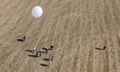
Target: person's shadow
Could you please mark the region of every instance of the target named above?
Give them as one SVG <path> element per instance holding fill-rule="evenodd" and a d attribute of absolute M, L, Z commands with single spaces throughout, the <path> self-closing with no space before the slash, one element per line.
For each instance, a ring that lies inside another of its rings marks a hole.
<path fill-rule="evenodd" d="M 50 59 L 48 58 L 43 58 L 44 61 L 50 61 Z"/>
<path fill-rule="evenodd" d="M 41 63 L 39 64 L 44 67 L 48 67 L 50 65 Z"/>
<path fill-rule="evenodd" d="M 26 50 L 24 51 L 31 52 L 32 54 L 33 50 Z"/>
<path fill-rule="evenodd" d="M 102 47 L 104 48 L 94 48 L 97 50 L 104 50 L 108 47 L 104 46 Z"/>
<path fill-rule="evenodd" d="M 26 36 L 21 37 L 23 38 L 18 38 L 17 41 L 22 42 L 26 40 Z"/>
<path fill-rule="evenodd" d="M 29 55 L 27 56 L 37 58 L 37 56 L 35 55 Z"/>

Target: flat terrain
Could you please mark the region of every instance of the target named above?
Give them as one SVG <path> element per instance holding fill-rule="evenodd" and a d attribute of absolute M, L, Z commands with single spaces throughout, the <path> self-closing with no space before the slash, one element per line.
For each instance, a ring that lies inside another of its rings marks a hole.
<path fill-rule="evenodd" d="M 120 0 L 0 0 L 0 72 L 120 72 L 120 14 Z M 41 57 L 37 58 L 27 56 L 31 53 L 24 51 L 28 49 L 33 49 L 33 48 L 36 44 L 39 39 L 39 41 L 37 47 L 38 52 L 41 48 L 45 47 L 49 47 L 52 43 L 53 44 L 55 48 L 51 51 L 48 52 L 48 54 L 43 54 Z M 31 14 L 31 9 L 36 5 L 41 5 L 44 11 L 44 13 L 42 17 L 37 19 L 33 18 Z M 49 67 L 45 67 L 40 65 L 40 63 L 48 63 L 44 61 L 43 62 L 43 58 L 49 58 L 52 56 L 54 57 L 53 62 Z M 16 39 L 23 36 L 24 35 L 27 37 L 25 42 L 20 42 L 16 41 Z M 106 46 L 106 50 L 97 50 L 94 48 L 98 47 L 101 48 L 105 45 Z"/>

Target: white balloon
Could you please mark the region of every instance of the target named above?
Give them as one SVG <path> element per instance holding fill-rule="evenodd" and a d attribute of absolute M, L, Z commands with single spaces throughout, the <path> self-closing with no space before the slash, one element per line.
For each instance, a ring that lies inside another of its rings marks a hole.
<path fill-rule="evenodd" d="M 41 16 L 42 16 L 43 12 L 43 11 L 42 7 L 38 6 L 36 6 L 32 9 L 32 13 L 33 17 L 38 18 Z"/>

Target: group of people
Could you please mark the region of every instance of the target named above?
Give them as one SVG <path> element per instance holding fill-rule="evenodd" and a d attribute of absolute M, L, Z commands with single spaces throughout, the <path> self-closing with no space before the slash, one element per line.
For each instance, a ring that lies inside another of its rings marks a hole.
<path fill-rule="evenodd" d="M 36 55 L 34 56 L 39 57 L 44 53 L 48 53 L 49 50 L 53 50 L 54 46 L 52 45 L 51 44 L 50 48 L 42 48 L 42 51 L 36 51 Z M 36 49 L 35 47 L 32 51 L 34 53 Z"/>
<path fill-rule="evenodd" d="M 42 47 L 42 51 L 36 51 L 36 47 L 33 48 L 33 50 L 27 50 L 25 51 L 32 52 L 32 54 L 35 53 L 35 55 L 29 55 L 27 56 L 37 57 L 41 57 L 42 54 L 46 53 L 47 54 L 49 50 L 53 50 L 54 46 L 52 45 L 51 44 L 49 48 L 44 47 L 43 49 Z M 48 62 L 48 64 L 39 64 L 42 66 L 49 66 L 53 61 L 53 56 L 49 57 L 51 58 L 44 58 L 43 60 Z M 23 38 L 17 38 L 17 41 L 22 42 L 24 42 L 26 40 L 26 36 L 21 37 Z"/>
<path fill-rule="evenodd" d="M 47 55 L 48 51 L 53 50 L 54 46 L 52 45 L 50 45 L 50 48 L 45 48 L 45 47 L 41 49 L 43 50 L 39 51 L 36 51 L 36 48 L 33 48 L 33 50 L 31 50 L 32 54 L 34 53 L 36 54 L 31 56 L 37 57 L 41 57 L 42 55 L 42 54 L 46 53 Z M 48 65 L 52 64 L 53 60 L 53 56 L 49 57 L 51 58 L 44 58 L 43 60 L 47 62 L 47 64 L 39 64 L 42 66 L 50 66 Z"/>

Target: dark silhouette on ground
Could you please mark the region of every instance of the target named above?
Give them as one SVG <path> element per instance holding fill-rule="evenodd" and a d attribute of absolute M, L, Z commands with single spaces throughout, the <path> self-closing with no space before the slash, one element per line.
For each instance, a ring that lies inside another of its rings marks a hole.
<path fill-rule="evenodd" d="M 24 51 L 31 52 L 32 54 L 33 50 L 26 50 Z"/>
<path fill-rule="evenodd" d="M 41 52 L 42 51 L 37 51 L 36 53 L 36 57 L 40 57 L 42 55 Z"/>
<path fill-rule="evenodd" d="M 16 40 L 22 42 L 26 40 L 26 36 L 21 37 L 23 38 L 19 38 Z"/>
<path fill-rule="evenodd" d="M 94 48 L 97 50 L 104 50 L 108 47 L 104 46 L 102 47 L 104 48 Z"/>
<path fill-rule="evenodd" d="M 33 57 L 37 58 L 37 56 L 35 55 L 28 55 L 29 57 Z"/>
<path fill-rule="evenodd" d="M 37 51 L 35 55 L 27 55 L 30 57 L 40 57 L 42 55 L 41 52 L 42 51 Z M 29 50 L 28 49 L 28 51 L 29 51 Z M 31 52 L 31 51 L 30 50 L 30 52 Z"/>
<path fill-rule="evenodd" d="M 41 52 L 43 53 L 48 53 L 48 48 L 42 48 L 42 50 L 45 50 Z"/>
<path fill-rule="evenodd" d="M 43 58 L 44 61 L 50 61 L 50 59 L 48 58 Z"/>
<path fill-rule="evenodd" d="M 44 67 L 48 67 L 49 65 L 48 64 L 44 64 L 40 63 L 40 65 Z"/>
<path fill-rule="evenodd" d="M 52 44 L 48 50 L 53 50 L 54 46 Z"/>

